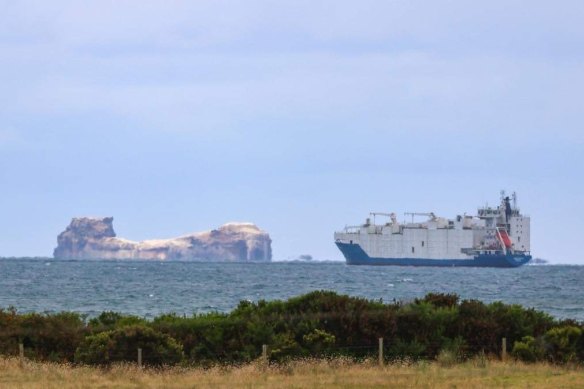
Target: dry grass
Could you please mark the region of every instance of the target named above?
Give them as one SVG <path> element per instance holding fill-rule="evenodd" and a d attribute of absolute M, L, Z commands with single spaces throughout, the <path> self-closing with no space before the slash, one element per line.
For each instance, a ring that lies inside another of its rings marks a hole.
<path fill-rule="evenodd" d="M 7 388 L 234 388 L 384 388 L 388 387 L 467 388 L 495 387 L 522 388 L 584 388 L 584 370 L 580 367 L 564 368 L 543 364 L 530 365 L 479 360 L 448 367 L 441 366 L 437 363 L 394 364 L 381 368 L 372 363 L 353 363 L 345 360 L 293 362 L 285 366 L 264 367 L 260 364 L 252 364 L 235 368 L 215 368 L 207 370 L 197 369 L 170 368 L 162 370 L 141 370 L 131 365 L 121 365 L 108 369 L 28 362 L 21 367 L 16 359 L 0 359 L 0 388 Z"/>

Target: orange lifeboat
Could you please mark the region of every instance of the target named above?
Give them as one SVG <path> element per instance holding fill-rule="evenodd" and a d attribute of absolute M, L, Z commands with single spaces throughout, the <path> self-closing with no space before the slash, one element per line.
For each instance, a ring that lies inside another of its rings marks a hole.
<path fill-rule="evenodd" d="M 505 248 L 510 249 L 512 248 L 512 243 L 510 238 L 506 230 L 502 229 L 498 229 L 498 233 L 502 242 L 504 243 Z"/>

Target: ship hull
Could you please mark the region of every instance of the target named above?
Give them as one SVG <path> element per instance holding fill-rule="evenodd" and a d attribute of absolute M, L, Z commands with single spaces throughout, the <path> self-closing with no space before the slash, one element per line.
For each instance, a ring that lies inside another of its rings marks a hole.
<path fill-rule="evenodd" d="M 403 258 L 381 258 L 371 257 L 356 243 L 350 243 L 336 242 L 337 247 L 342 251 L 348 265 L 354 265 L 395 266 L 420 266 L 443 267 L 486 267 L 509 268 L 522 266 L 531 260 L 531 256 L 524 254 L 483 254 L 475 255 L 473 259 L 447 259 Z"/>

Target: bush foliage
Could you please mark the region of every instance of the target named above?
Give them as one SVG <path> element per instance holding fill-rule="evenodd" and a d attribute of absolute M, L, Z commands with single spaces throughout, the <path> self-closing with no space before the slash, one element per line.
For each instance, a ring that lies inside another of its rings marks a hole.
<path fill-rule="evenodd" d="M 460 300 L 457 295 L 432 293 L 408 303 L 395 302 L 390 304 L 323 291 L 316 291 L 284 301 L 242 301 L 231 313 L 212 313 L 187 317 L 171 314 L 161 315 L 150 321 L 135 316 L 106 312 L 86 322 L 84 317 L 74 313 L 44 314 L 18 314 L 14 309 L 0 310 L 0 353 L 15 355 L 18 351 L 18 343 L 24 343 L 27 356 L 35 359 L 65 361 L 102 365 L 118 361 L 136 361 L 138 348 L 142 348 L 144 363 L 154 365 L 185 363 L 203 365 L 222 363 L 245 363 L 261 357 L 262 344 L 268 344 L 272 361 L 311 356 L 345 356 L 357 359 L 375 355 L 379 338 L 384 338 L 385 354 L 388 359 L 438 359 L 445 364 L 487 354 L 500 355 L 502 337 L 512 346 L 512 355 L 519 359 L 532 362 L 545 360 L 557 363 L 584 361 L 584 325 L 572 320 L 558 321 L 545 313 L 499 302 L 487 304 L 474 300 Z"/>
<path fill-rule="evenodd" d="M 177 364 L 183 359 L 182 346 L 169 336 L 144 326 L 136 325 L 131 325 L 112 330 L 103 332 L 86 337 L 81 343 L 75 353 L 75 361 L 86 364 L 103 365 L 136 359 L 138 348 L 142 349 L 145 364 L 157 366 Z"/>

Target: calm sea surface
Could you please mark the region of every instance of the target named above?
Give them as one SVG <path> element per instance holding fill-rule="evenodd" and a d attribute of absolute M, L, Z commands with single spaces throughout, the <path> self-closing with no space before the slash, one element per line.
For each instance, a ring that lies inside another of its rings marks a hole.
<path fill-rule="evenodd" d="M 0 307 L 14 306 L 20 311 L 53 312 L 67 310 L 93 315 L 109 310 L 149 317 L 170 312 L 190 314 L 214 311 L 231 311 L 241 300 L 284 299 L 314 290 L 332 290 L 341 293 L 386 301 L 399 300 L 406 301 L 433 292 L 458 293 L 462 298 L 515 303 L 545 311 L 557 317 L 584 320 L 584 266 L 526 266 L 514 269 L 380 267 L 348 266 L 343 263 L 225 263 L 94 261 L 69 261 L 8 259 L 0 261 Z"/>

